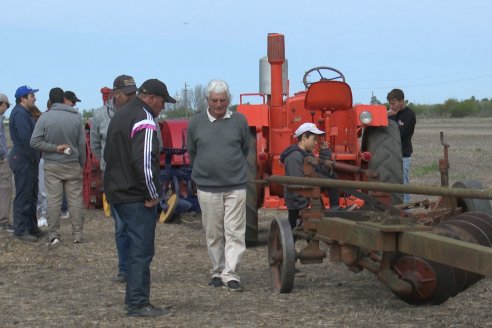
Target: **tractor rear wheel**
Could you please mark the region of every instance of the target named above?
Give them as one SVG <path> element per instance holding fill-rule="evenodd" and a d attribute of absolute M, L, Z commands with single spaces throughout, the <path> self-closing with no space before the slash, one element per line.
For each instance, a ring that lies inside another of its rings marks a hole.
<path fill-rule="evenodd" d="M 362 147 L 363 151 L 368 151 L 373 155 L 369 161 L 368 168 L 379 173 L 379 179 L 376 181 L 390 183 L 403 184 L 403 169 L 401 143 L 400 133 L 396 122 L 389 120 L 387 127 L 367 127 L 364 134 Z M 391 200 L 393 205 L 400 204 L 404 201 L 401 193 L 391 193 Z"/>
<path fill-rule="evenodd" d="M 260 185 L 250 181 L 257 180 L 257 146 L 256 131 L 251 128 L 250 135 L 250 147 L 247 159 L 248 178 L 246 202 L 246 229 L 245 240 L 247 246 L 254 246 L 258 241 L 258 209 L 260 201 Z"/>

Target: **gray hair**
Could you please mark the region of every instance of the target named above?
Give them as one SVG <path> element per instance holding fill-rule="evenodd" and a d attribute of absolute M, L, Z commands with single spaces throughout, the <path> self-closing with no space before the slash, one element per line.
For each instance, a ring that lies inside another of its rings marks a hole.
<path fill-rule="evenodd" d="M 227 97 L 230 101 L 231 96 L 228 85 L 225 81 L 221 80 L 212 80 L 207 84 L 206 95 L 207 99 L 209 98 L 212 92 L 218 94 L 226 93 Z"/>

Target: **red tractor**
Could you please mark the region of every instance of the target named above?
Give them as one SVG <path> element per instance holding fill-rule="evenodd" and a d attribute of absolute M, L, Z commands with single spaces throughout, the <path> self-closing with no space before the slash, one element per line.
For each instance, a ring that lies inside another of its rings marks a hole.
<path fill-rule="evenodd" d="M 247 197 L 247 226 L 246 239 L 248 243 L 256 243 L 258 236 L 258 224 L 257 213 L 259 207 L 270 208 L 284 208 L 283 186 L 275 183 L 263 186 L 253 181 L 265 179 L 272 175 L 280 176 L 285 175 L 284 167 L 280 160 L 280 154 L 287 147 L 296 141 L 293 137 L 294 131 L 303 123 L 308 122 L 315 123 L 318 128 L 326 132 L 324 143 L 331 149 L 333 164 L 339 179 L 355 181 L 375 181 L 401 183 L 403 179 L 401 147 L 398 127 L 393 121 L 388 121 L 386 107 L 382 105 L 354 105 L 350 86 L 345 81 L 344 75 L 338 70 L 328 67 L 318 67 L 308 70 L 302 78 L 307 91 L 300 91 L 289 97 L 287 87 L 288 83 L 286 74 L 284 36 L 280 34 L 268 34 L 268 64 L 262 72 L 260 63 L 260 81 L 266 81 L 265 88 L 258 93 L 242 94 L 237 110 L 246 116 L 251 129 L 251 146 L 248 160 L 250 179 Z M 389 204 L 397 204 L 402 202 L 401 194 L 380 193 L 380 201 Z M 340 206 L 344 207 L 355 203 L 360 206 L 364 202 L 356 197 L 340 195 Z M 260 97 L 260 104 L 250 104 L 245 102 L 245 97 Z M 266 77 L 269 68 L 271 73 Z"/>

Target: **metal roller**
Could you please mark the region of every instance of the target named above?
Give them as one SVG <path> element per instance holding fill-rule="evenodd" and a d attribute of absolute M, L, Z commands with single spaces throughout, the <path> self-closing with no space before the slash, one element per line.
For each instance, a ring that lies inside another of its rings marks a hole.
<path fill-rule="evenodd" d="M 392 263 L 393 270 L 404 280 L 412 284 L 412 293 L 404 295 L 395 293 L 399 298 L 410 304 L 441 304 L 449 298 L 468 288 L 484 276 L 417 257 L 400 254 L 395 257 Z M 476 212 L 466 212 L 451 218 L 434 227 L 433 233 L 455 239 L 490 247 L 492 247 L 492 218 L 484 213 Z"/>

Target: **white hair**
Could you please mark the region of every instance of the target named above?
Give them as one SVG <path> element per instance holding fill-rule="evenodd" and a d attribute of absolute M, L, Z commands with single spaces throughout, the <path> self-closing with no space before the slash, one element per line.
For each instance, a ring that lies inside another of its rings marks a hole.
<path fill-rule="evenodd" d="M 222 93 L 226 93 L 227 94 L 227 98 L 230 99 L 231 97 L 229 90 L 228 84 L 225 81 L 221 80 L 212 80 L 207 84 L 206 95 L 207 99 L 210 97 L 211 93 L 222 94 Z"/>

